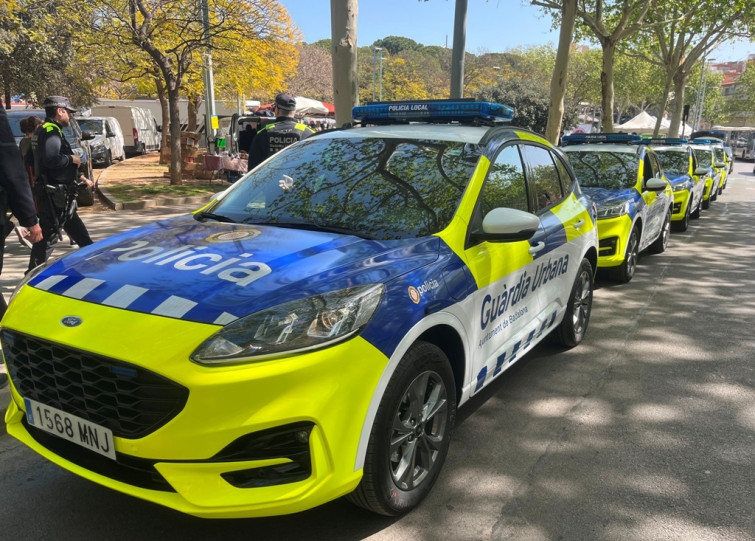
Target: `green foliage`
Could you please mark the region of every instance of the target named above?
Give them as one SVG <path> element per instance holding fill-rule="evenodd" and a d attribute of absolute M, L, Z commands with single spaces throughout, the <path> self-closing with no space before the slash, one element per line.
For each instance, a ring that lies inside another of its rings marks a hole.
<path fill-rule="evenodd" d="M 60 15 L 64 10 L 59 2 L 36 3 L 24 0 L 17 2 L 4 4 L 0 12 L 0 82 L 5 93 L 11 95 L 19 95 L 40 103 L 46 95 L 63 94 L 69 96 L 76 104 L 85 104 L 91 101 L 92 89 L 89 78 L 79 69 L 75 62 L 76 35 L 67 18 Z"/>
<path fill-rule="evenodd" d="M 550 91 L 548 86 L 538 85 L 530 81 L 515 79 L 501 81 L 498 85 L 481 87 L 475 96 L 478 100 L 491 101 L 505 104 L 515 108 L 515 115 L 511 125 L 529 129 L 540 134 L 544 133 L 547 124 L 550 99 Z M 565 110 L 562 125 L 568 127 L 575 125 L 577 120 L 577 108 L 572 104 L 565 104 Z"/>
<path fill-rule="evenodd" d="M 730 118 L 737 119 L 744 124 L 751 125 L 752 119 L 755 118 L 755 63 L 749 62 L 736 87 L 736 91 L 730 100 L 728 104 L 726 112 Z"/>
<path fill-rule="evenodd" d="M 373 43 L 373 47 L 380 47 L 386 50 L 392 55 L 396 55 L 402 51 L 411 50 L 419 50 L 424 46 L 409 38 L 397 36 L 388 36 L 388 37 L 378 40 Z"/>

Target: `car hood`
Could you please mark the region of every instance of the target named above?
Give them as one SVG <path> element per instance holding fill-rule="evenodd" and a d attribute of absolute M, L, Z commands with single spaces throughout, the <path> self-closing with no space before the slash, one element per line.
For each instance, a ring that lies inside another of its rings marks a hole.
<path fill-rule="evenodd" d="M 366 240 L 355 236 L 267 226 L 257 226 L 211 222 L 201 223 L 188 216 L 156 223 L 121 234 L 81 249 L 55 262 L 29 281 L 29 285 L 59 295 L 128 310 L 205 323 L 224 324 L 259 310 L 291 300 L 356 285 L 384 282 L 435 261 L 439 257 L 440 238 L 432 237 L 395 241 Z"/>
<path fill-rule="evenodd" d="M 589 196 L 599 207 L 629 200 L 635 199 L 638 194 L 634 188 L 618 189 L 619 190 L 614 189 L 591 187 L 586 187 L 582 186 L 581 188 L 583 192 Z"/>

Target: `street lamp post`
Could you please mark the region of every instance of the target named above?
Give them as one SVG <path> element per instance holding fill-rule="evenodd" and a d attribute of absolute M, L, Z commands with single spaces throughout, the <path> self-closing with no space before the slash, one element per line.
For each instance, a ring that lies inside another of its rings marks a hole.
<path fill-rule="evenodd" d="M 701 126 L 705 95 L 707 83 L 706 77 L 708 61 L 712 63 L 716 59 L 710 59 L 704 58 L 702 63 L 698 94 L 695 105 L 695 120 L 693 124 L 693 131 L 699 131 Z"/>

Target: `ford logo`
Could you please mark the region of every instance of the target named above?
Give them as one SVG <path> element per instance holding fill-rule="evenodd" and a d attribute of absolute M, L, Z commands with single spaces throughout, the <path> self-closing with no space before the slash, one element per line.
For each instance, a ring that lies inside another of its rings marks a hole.
<path fill-rule="evenodd" d="M 76 316 L 65 316 L 61 321 L 62 324 L 67 327 L 76 327 L 80 325 L 82 323 L 82 319 Z"/>

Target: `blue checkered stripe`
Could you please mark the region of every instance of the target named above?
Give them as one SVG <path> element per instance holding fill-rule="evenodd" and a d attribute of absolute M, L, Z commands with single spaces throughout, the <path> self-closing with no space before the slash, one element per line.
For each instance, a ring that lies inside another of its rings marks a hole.
<path fill-rule="evenodd" d="M 34 284 L 35 288 L 66 297 L 132 311 L 184 320 L 195 321 L 217 325 L 225 325 L 239 318 L 219 308 L 199 303 L 180 296 L 167 294 L 144 287 L 128 284 L 112 285 L 103 279 L 70 276 L 61 274 L 55 274 L 46 277 Z"/>

